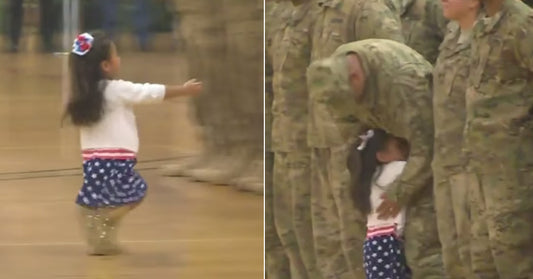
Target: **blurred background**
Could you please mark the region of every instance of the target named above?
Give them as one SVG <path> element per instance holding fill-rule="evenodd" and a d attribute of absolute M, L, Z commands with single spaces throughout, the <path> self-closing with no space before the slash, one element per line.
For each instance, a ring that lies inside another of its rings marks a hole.
<path fill-rule="evenodd" d="M 263 278 L 263 0 L 0 0 L 0 169 L 0 217 L 3 222 L 0 232 L 0 267 L 4 278 L 47 278 L 147 278 L 154 275 L 164 278 Z M 205 91 L 201 96 L 152 105 L 140 106 L 135 109 L 138 124 L 140 144 L 138 169 L 150 186 L 147 200 L 127 218 L 120 234 L 128 253 L 115 258 L 93 258 L 85 256 L 80 229 L 76 219 L 74 199 L 81 185 L 81 161 L 78 130 L 69 123 L 61 123 L 62 105 L 68 92 L 67 56 L 76 33 L 103 28 L 115 39 L 122 61 L 121 78 L 137 82 L 180 84 L 190 78 L 196 78 L 204 82 Z"/>

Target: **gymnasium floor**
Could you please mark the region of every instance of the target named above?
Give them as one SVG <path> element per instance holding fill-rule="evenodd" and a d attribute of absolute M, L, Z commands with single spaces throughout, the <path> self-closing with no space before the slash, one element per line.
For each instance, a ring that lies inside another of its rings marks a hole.
<path fill-rule="evenodd" d="M 159 166 L 201 150 L 193 123 L 188 119 L 187 99 L 162 104 L 137 107 L 136 113 L 140 134 L 141 148 L 137 168 L 149 183 L 149 193 L 144 203 L 126 218 L 120 232 L 122 243 L 127 252 L 117 257 L 91 257 L 86 255 L 80 228 L 78 224 L 74 200 L 81 184 L 81 163 L 77 130 L 67 123 L 61 127 L 61 72 L 62 57 L 42 54 L 0 54 L 0 232 L 0 279 L 95 278 L 130 279 L 211 278 L 254 279 L 263 277 L 263 206 L 262 197 L 240 192 L 228 187 L 215 186 L 190 182 L 186 179 L 160 177 L 156 171 Z M 129 80 L 169 83 L 180 83 L 186 80 L 184 60 L 174 53 L 122 54 L 122 77 Z"/>

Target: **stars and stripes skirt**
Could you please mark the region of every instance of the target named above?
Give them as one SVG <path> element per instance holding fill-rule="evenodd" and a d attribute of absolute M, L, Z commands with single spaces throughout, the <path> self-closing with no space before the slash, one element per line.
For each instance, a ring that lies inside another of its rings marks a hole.
<path fill-rule="evenodd" d="M 145 197 L 147 189 L 147 185 L 143 178 L 133 169 L 137 162 L 135 152 L 123 149 L 91 149 L 82 151 L 83 159 L 83 184 L 77 196 L 76 203 L 82 206 L 89 207 L 110 207 L 139 202 Z"/>
<path fill-rule="evenodd" d="M 402 241 L 394 234 L 395 227 L 383 228 L 368 230 L 366 239 L 364 245 L 364 266 L 367 279 L 410 279 L 410 272 L 406 264 L 404 254 Z"/>

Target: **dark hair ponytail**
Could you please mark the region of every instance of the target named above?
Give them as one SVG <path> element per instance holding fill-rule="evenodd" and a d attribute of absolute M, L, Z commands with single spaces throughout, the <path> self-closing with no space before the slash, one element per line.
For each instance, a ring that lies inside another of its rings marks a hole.
<path fill-rule="evenodd" d="M 94 39 L 91 49 L 88 53 L 82 56 L 70 52 L 69 61 L 71 86 L 71 90 L 64 117 L 69 116 L 74 124 L 80 126 L 88 126 L 99 121 L 102 115 L 104 106 L 104 99 L 103 92 L 105 88 L 105 84 L 99 83 L 106 78 L 101 69 L 101 62 L 110 59 L 112 41 L 105 33 L 96 31 L 91 33 Z"/>
<path fill-rule="evenodd" d="M 351 195 L 356 208 L 365 215 L 368 215 L 371 211 L 371 203 L 370 199 L 372 182 L 374 175 L 380 164 L 376 157 L 377 153 L 385 148 L 387 142 L 391 137 L 391 135 L 380 129 L 373 129 L 373 136 L 367 140 L 365 147 L 361 150 L 356 150 L 360 143 L 356 143 L 351 146 L 348 158 L 347 165 L 350 173 L 351 181 Z"/>

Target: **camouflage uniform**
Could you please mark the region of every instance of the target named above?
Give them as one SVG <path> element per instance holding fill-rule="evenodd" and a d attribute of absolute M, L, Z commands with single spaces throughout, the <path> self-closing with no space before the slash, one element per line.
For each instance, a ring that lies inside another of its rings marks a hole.
<path fill-rule="evenodd" d="M 282 23 L 283 27 L 273 36 L 272 55 L 272 64 L 274 72 L 272 85 L 274 96 L 272 107 L 272 149 L 275 155 L 274 162 L 274 220 L 282 243 L 290 260 L 292 273 L 292 278 L 321 278 L 317 268 L 314 254 L 310 202 L 310 179 L 309 166 L 310 154 L 306 142 L 306 134 L 307 104 L 308 98 L 305 73 L 311 58 L 311 25 L 314 19 L 314 13 L 317 7 L 312 1 L 307 1 L 299 5 L 291 7 L 292 13 L 289 20 Z"/>
<path fill-rule="evenodd" d="M 449 26 L 449 30 L 440 48 L 440 53 L 433 72 L 433 108 L 435 135 L 433 164 L 435 206 L 440 240 L 442 246 L 444 267 L 451 278 L 470 278 L 473 276 L 469 273 L 470 265 L 469 235 L 470 230 L 467 175 L 464 170 L 465 162 L 462 152 L 463 134 L 466 114 L 465 109 L 465 97 L 468 75 L 471 35 L 469 31 L 462 32 L 457 22 L 451 22 Z"/>
<path fill-rule="evenodd" d="M 273 35 L 277 32 L 283 21 L 287 20 L 284 14 L 288 11 L 289 2 L 267 1 L 265 4 L 265 99 L 265 271 L 269 279 L 286 279 L 290 278 L 290 270 L 289 261 L 277 233 L 274 220 L 273 193 L 273 176 L 274 154 L 271 148 L 271 138 L 272 116 L 271 110 L 273 98 L 272 81 L 273 72 L 271 55 L 272 39 Z"/>
<path fill-rule="evenodd" d="M 447 19 L 444 18 L 440 0 L 384 0 L 384 2 L 396 16 L 400 18 L 405 44 L 412 48 L 424 56 L 426 60 L 433 64 L 435 63 L 439 52 L 438 50 L 446 32 Z"/>
<path fill-rule="evenodd" d="M 446 31 L 446 20 L 443 16 L 442 8 L 440 0 L 403 0 L 401 3 L 400 17 L 402 24 L 403 34 L 407 45 L 425 57 L 430 63 L 434 64 L 439 54 L 439 46 L 442 42 Z"/>
<path fill-rule="evenodd" d="M 162 174 L 173 176 L 189 175 L 191 170 L 198 167 L 209 168 L 206 163 L 212 163 L 215 157 L 220 157 L 220 150 L 227 150 L 227 140 L 225 136 L 226 129 L 220 126 L 226 119 L 224 114 L 228 100 L 227 86 L 217 83 L 216 77 L 221 66 L 225 65 L 225 55 L 214 56 L 213 53 L 220 53 L 224 51 L 225 42 L 222 20 L 215 12 L 221 8 L 221 3 L 217 2 L 214 6 L 209 0 L 192 1 L 188 0 L 174 0 L 180 15 L 180 28 L 186 43 L 186 52 L 188 75 L 204 82 L 204 93 L 194 97 L 191 102 L 194 113 L 193 117 L 198 125 L 201 126 L 202 138 L 204 145 L 204 151 L 202 155 L 180 162 L 176 165 L 170 165 L 165 168 Z"/>
<path fill-rule="evenodd" d="M 349 194 L 350 177 L 346 164 L 348 154 L 347 150 L 353 142 L 359 126 L 357 121 L 352 117 L 341 123 L 330 123 L 323 113 L 323 108 L 317 107 L 315 102 L 309 101 L 309 122 L 307 138 L 311 151 L 311 188 L 314 244 L 319 268 L 324 278 L 365 278 L 363 267 L 362 252 L 362 247 L 366 231 L 366 219 L 355 208 Z M 385 38 L 399 41 L 403 41 L 399 22 L 389 8 L 379 1 L 353 0 L 318 0 L 320 8 L 314 28 L 313 37 L 312 60 L 324 58 L 332 54 L 338 46 L 344 43 L 370 38 Z M 350 134 L 339 136 L 330 133 L 333 125 L 344 125 L 353 129 Z M 309 90 L 311 100 L 315 92 Z"/>
<path fill-rule="evenodd" d="M 431 162 L 433 142 L 433 118 L 431 106 L 431 65 L 420 55 L 405 45 L 389 40 L 371 39 L 343 45 L 329 58 L 313 63 L 308 70 L 308 85 L 317 93 L 313 101 L 323 105 L 325 114 L 329 114 L 332 123 L 342 123 L 354 116 L 370 127 L 383 129 L 393 134 L 407 139 L 411 145 L 411 152 L 405 170 L 398 180 L 387 191 L 388 198 L 407 208 L 407 222 L 405 228 L 405 250 L 408 264 L 412 270 L 414 279 L 445 278 L 441 257 L 441 249 L 438 238 L 433 202 L 431 174 Z M 355 102 L 353 92 L 348 81 L 348 65 L 345 54 L 352 51 L 357 52 L 366 76 L 364 96 L 362 102 Z M 346 125 L 330 126 L 333 136 L 341 136 L 350 132 L 354 129 Z"/>
<path fill-rule="evenodd" d="M 195 1 L 185 0 L 175 0 L 181 15 L 181 27 L 187 43 L 187 55 L 189 70 L 192 76 L 204 81 L 205 93 L 194 98 L 193 102 L 196 121 L 203 127 L 205 147 L 205 155 L 177 166 L 169 166 L 164 174 L 190 176 L 196 180 L 219 184 L 232 184 L 241 189 L 262 194 L 263 182 L 262 129 L 263 117 L 262 109 L 263 105 L 262 86 L 263 73 L 261 64 L 262 50 L 263 1 L 259 0 L 231 0 L 215 1 L 199 0 Z"/>
<path fill-rule="evenodd" d="M 533 55 L 533 11 L 521 1 L 505 0 L 500 11 L 496 15 L 480 19 L 473 29 L 472 58 L 466 98 L 466 110 L 465 145 L 467 153 L 468 169 L 475 172 L 479 183 L 471 186 L 479 198 L 473 206 L 477 207 L 479 215 L 472 216 L 473 238 L 479 238 L 471 247 L 472 271 L 480 278 L 531 278 L 533 271 L 533 202 L 533 112 L 531 108 L 533 104 Z"/>

